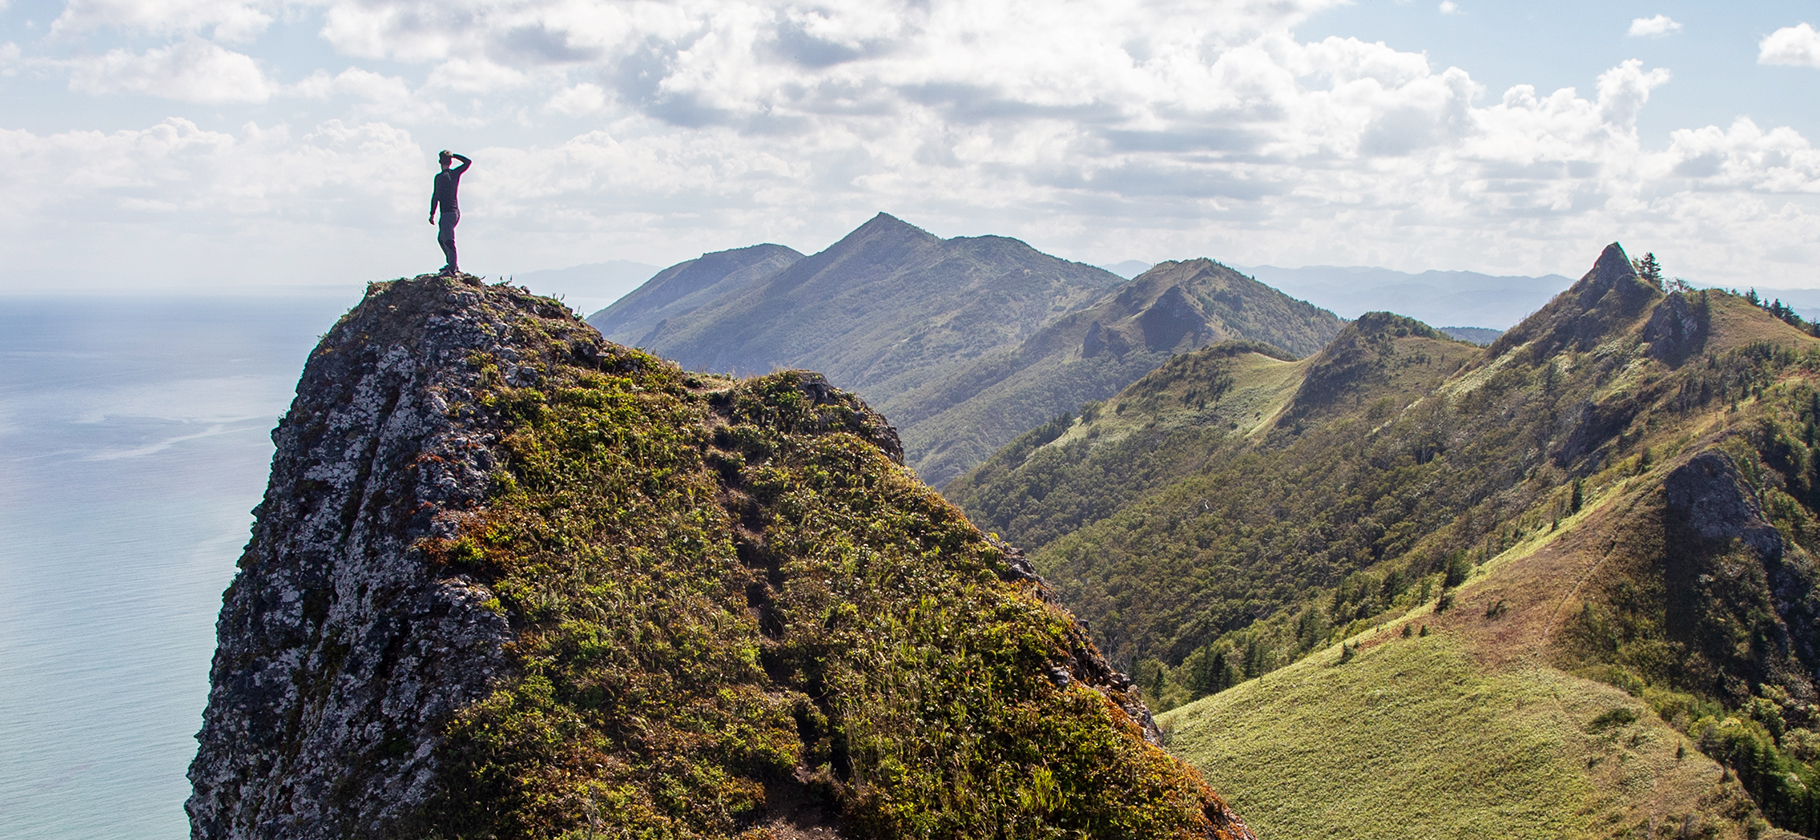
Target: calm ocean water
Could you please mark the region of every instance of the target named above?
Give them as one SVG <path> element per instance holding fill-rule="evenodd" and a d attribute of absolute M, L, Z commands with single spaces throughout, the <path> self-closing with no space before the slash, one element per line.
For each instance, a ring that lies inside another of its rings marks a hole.
<path fill-rule="evenodd" d="M 186 837 L 186 774 L 206 697 L 215 618 L 265 484 L 272 451 L 269 432 L 288 405 L 308 350 L 358 294 L 303 298 L 0 298 L 0 837 L 69 840 Z"/>

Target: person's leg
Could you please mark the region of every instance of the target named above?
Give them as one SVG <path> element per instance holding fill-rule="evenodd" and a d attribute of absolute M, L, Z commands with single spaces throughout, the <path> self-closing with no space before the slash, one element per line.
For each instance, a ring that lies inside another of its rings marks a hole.
<path fill-rule="evenodd" d="M 459 212 L 445 212 L 440 219 L 438 241 L 445 255 L 446 261 L 445 270 L 452 274 L 458 271 L 458 259 L 454 236 L 455 228 L 459 221 Z"/>

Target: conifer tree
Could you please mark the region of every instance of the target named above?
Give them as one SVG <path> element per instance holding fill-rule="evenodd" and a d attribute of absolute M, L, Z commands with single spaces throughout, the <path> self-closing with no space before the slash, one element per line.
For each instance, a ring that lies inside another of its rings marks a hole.
<path fill-rule="evenodd" d="M 1659 289 L 1663 287 L 1662 275 L 1660 266 L 1653 253 L 1647 253 L 1640 259 L 1633 261 L 1633 266 L 1638 276 Z"/>

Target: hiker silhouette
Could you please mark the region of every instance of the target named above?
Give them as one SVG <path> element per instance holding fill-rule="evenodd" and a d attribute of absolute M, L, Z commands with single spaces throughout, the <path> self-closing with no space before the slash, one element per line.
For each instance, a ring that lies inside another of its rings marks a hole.
<path fill-rule="evenodd" d="M 471 160 L 463 155 L 444 150 L 439 152 L 440 172 L 435 176 L 429 218 L 430 224 L 437 224 L 437 214 L 439 205 L 442 213 L 437 240 L 445 255 L 446 263 L 440 272 L 451 275 L 459 273 L 457 251 L 454 239 L 454 230 L 460 219 L 457 194 L 461 175 L 471 166 Z M 451 169 L 451 159 L 460 159 L 461 165 Z"/>

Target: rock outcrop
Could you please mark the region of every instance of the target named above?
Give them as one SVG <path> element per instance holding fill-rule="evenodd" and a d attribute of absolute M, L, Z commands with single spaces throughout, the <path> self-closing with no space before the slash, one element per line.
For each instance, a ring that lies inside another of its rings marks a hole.
<path fill-rule="evenodd" d="M 1688 459 L 1665 478 L 1662 488 L 1667 529 L 1663 575 L 1667 592 L 1669 636 L 1699 655 L 1688 659 L 1713 663 L 1689 670 L 1711 680 L 1705 689 L 1718 696 L 1748 699 L 1757 684 L 1774 683 L 1807 703 L 1815 699 L 1816 664 L 1820 662 L 1820 624 L 1815 623 L 1820 600 L 1812 561 L 1800 546 L 1788 542 L 1766 518 L 1762 503 L 1730 454 L 1712 448 Z M 1750 645 L 1738 644 L 1739 628 L 1747 628 Z"/>
<path fill-rule="evenodd" d="M 360 836 L 402 820 L 430 796 L 440 769 L 432 748 L 453 711 L 482 697 L 507 663 L 502 648 L 512 635 L 506 619 L 483 606 L 493 595 L 470 578 L 438 570 L 410 546 L 420 538 L 452 534 L 463 514 L 483 502 L 497 433 L 472 406 L 482 373 L 466 360 L 481 352 L 509 360 L 503 378 L 527 384 L 535 377 L 511 339 L 521 321 L 561 324 L 562 308 L 542 300 L 484 290 L 478 282 L 414 281 L 385 289 L 336 326 L 309 359 L 291 409 L 274 434 L 276 450 L 269 487 L 237 577 L 224 598 L 200 752 L 190 772 L 195 791 L 188 804 L 196 836 Z"/>
<path fill-rule="evenodd" d="M 1642 340 L 1650 344 L 1650 355 L 1671 365 L 1677 365 L 1700 352 L 1703 347 L 1709 331 L 1709 313 L 1707 305 L 1691 293 L 1682 292 L 1668 295 L 1654 309 L 1642 332 Z"/>
<path fill-rule="evenodd" d="M 1252 834 L 1191 769 L 1164 754 L 1137 690 L 1102 657 L 1015 550 L 989 539 L 904 467 L 895 431 L 862 403 L 813 374 L 788 372 L 746 380 L 688 375 L 669 363 L 607 342 L 556 302 L 469 278 L 424 277 L 376 285 L 311 355 L 292 408 L 278 428 L 272 478 L 236 581 L 226 594 L 189 808 L 195 838 L 500 836 L 835 837 L 964 837 L 1057 830 L 1098 836 L 1248 838 Z"/>

